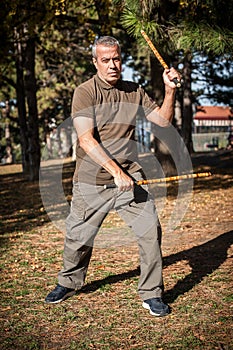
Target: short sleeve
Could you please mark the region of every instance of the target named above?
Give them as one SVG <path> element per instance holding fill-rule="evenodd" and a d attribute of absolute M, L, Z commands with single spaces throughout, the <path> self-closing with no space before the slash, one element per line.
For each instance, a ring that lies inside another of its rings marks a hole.
<path fill-rule="evenodd" d="M 73 95 L 71 113 L 72 118 L 75 118 L 79 116 L 93 118 L 94 112 L 94 101 L 93 94 L 91 90 L 88 86 L 86 86 L 83 84 L 76 88 Z"/>
<path fill-rule="evenodd" d="M 141 103 L 145 113 L 145 117 L 146 116 L 154 110 L 158 105 L 145 91 L 142 87 L 139 87 L 142 101 Z"/>

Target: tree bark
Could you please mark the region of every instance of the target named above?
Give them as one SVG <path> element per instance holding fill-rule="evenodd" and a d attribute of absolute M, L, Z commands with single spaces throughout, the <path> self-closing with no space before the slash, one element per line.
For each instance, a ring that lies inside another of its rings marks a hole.
<path fill-rule="evenodd" d="M 6 164 L 12 164 L 13 162 L 12 146 L 11 139 L 11 135 L 9 122 L 10 116 L 10 104 L 8 98 L 5 103 L 6 103 L 5 112 L 6 123 L 5 126 L 5 130 L 6 148 L 6 153 L 5 157 Z"/>
<path fill-rule="evenodd" d="M 94 2 L 98 14 L 100 26 L 101 26 L 101 35 L 112 35 L 112 28 L 109 16 L 109 8 L 110 4 L 109 0 L 95 0 Z"/>
<path fill-rule="evenodd" d="M 164 85 L 162 76 L 163 72 L 164 69 L 162 68 L 160 64 L 154 56 L 150 55 L 150 72 L 151 78 L 152 94 L 152 98 L 156 100 L 159 105 L 161 105 L 163 101 L 164 95 Z"/>
<path fill-rule="evenodd" d="M 183 110 L 182 131 L 182 136 L 185 144 L 190 154 L 193 152 L 192 131 L 193 112 L 192 109 L 192 99 L 191 80 L 192 64 L 191 59 L 192 61 L 192 56 L 191 52 L 187 52 L 184 58 L 184 62 L 183 77 L 184 81 L 183 92 Z"/>
<path fill-rule="evenodd" d="M 22 162 L 23 174 L 28 177 L 29 174 L 29 167 L 28 144 L 28 134 L 26 114 L 25 94 L 24 79 L 24 75 L 23 60 L 22 45 L 19 39 L 19 33 L 15 30 L 16 41 L 15 48 L 16 57 L 15 61 L 16 69 L 16 90 L 17 104 L 20 135 L 21 152 Z"/>
<path fill-rule="evenodd" d="M 25 77 L 25 87 L 26 95 L 28 110 L 28 141 L 29 147 L 28 151 L 29 159 L 29 181 L 35 181 L 39 179 L 40 157 L 40 152 L 39 129 L 38 120 L 37 99 L 36 94 L 37 90 L 36 86 L 35 67 L 35 38 L 29 37 L 26 42 L 25 53 L 25 64 L 24 64 L 26 72 Z"/>

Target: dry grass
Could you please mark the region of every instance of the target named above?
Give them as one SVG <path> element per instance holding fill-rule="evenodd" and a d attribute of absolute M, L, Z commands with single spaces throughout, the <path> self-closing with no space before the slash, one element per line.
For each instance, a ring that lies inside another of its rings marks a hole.
<path fill-rule="evenodd" d="M 101 242 L 106 241 L 114 232 L 118 235 L 128 235 L 128 230 L 123 223 L 114 213 L 110 213 L 104 223 L 99 238 L 100 246 L 94 249 L 85 287 L 80 293 L 59 305 L 45 305 L 44 298 L 56 283 L 56 276 L 62 264 L 63 234 L 49 220 L 42 205 L 37 184 L 27 184 L 14 167 L 4 167 L 4 172 L 1 176 L 1 253 L 0 258 L 1 280 L 1 325 L 0 332 L 1 338 L 0 349 L 8 350 L 53 349 L 75 350 L 80 349 L 136 349 L 141 350 L 178 349 L 211 349 L 228 350 L 233 349 L 232 332 L 232 217 L 233 179 L 231 167 L 222 169 L 210 166 L 214 174 L 211 178 L 196 181 L 191 202 L 183 220 L 173 232 L 164 232 L 163 241 L 165 293 L 164 297 L 172 309 L 172 314 L 163 318 L 154 318 L 141 307 L 141 302 L 137 294 L 137 283 L 139 274 L 137 245 L 130 235 L 123 245 L 112 244 L 104 248 Z M 174 204 L 175 183 L 168 190 L 166 205 L 161 216 L 162 227 L 166 227 L 167 220 Z M 66 178 L 71 178 L 72 165 L 66 164 Z M 195 169 L 204 169 L 199 161 Z M 228 159 L 224 164 L 230 164 Z"/>

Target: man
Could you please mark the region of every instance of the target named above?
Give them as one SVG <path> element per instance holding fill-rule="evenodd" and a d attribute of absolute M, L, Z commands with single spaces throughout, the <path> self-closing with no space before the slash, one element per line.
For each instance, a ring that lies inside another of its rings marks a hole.
<path fill-rule="evenodd" d="M 93 62 L 97 71 L 96 75 L 75 89 L 72 104 L 72 115 L 78 138 L 76 154 L 76 167 L 74 175 L 73 194 L 70 214 L 67 219 L 67 229 L 64 248 L 64 266 L 58 275 L 58 284 L 55 288 L 46 298 L 46 303 L 58 303 L 73 295 L 83 286 L 91 256 L 95 237 L 105 217 L 111 209 L 115 209 L 126 223 L 132 228 L 136 235 L 139 247 L 140 259 L 140 275 L 138 291 L 143 303 L 143 307 L 149 310 L 152 315 L 163 316 L 169 314 L 169 307 L 162 300 L 163 285 L 162 270 L 162 261 L 160 245 L 161 241 L 161 230 L 154 204 L 154 200 L 148 191 L 147 186 L 137 186 L 134 181 L 142 179 L 144 175 L 137 158 L 137 147 L 134 137 L 136 118 L 138 114 L 142 114 L 150 121 L 164 127 L 168 126 L 173 116 L 173 112 L 176 87 L 172 79 L 181 77 L 173 68 L 164 71 L 163 78 L 165 85 L 165 96 L 161 108 L 152 100 L 138 84 L 121 80 L 122 63 L 119 42 L 114 38 L 106 36 L 98 38 L 92 47 Z"/>

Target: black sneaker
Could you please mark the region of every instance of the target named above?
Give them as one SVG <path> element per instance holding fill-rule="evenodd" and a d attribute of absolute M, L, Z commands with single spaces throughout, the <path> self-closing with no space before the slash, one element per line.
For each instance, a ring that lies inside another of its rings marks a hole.
<path fill-rule="evenodd" d="M 152 298 L 150 299 L 144 300 L 142 306 L 146 309 L 150 310 L 150 314 L 154 316 L 164 316 L 169 314 L 170 312 L 168 305 L 164 304 L 162 300 L 162 298 L 158 297 L 154 298 Z"/>
<path fill-rule="evenodd" d="M 45 302 L 48 303 L 59 303 L 72 296 L 76 293 L 75 289 L 73 289 L 67 288 L 58 284 L 57 285 L 54 290 L 49 293 L 45 299 Z"/>

